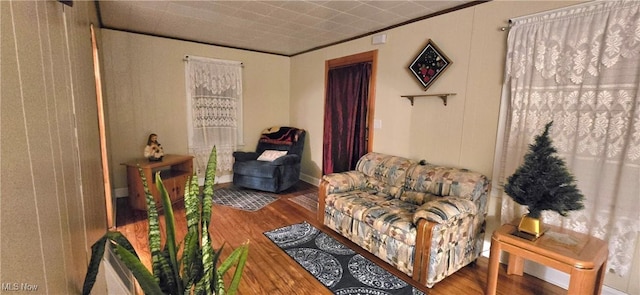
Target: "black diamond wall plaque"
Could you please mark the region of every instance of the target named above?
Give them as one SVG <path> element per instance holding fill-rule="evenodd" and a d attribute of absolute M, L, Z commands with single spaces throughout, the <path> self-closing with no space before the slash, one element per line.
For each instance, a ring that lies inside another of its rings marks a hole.
<path fill-rule="evenodd" d="M 429 38 L 426 46 L 414 60 L 409 67 L 409 69 L 426 91 L 432 84 L 452 62 Z"/>

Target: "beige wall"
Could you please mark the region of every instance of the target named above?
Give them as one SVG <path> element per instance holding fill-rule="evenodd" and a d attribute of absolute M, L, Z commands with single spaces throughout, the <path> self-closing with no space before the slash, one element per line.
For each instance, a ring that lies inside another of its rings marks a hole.
<path fill-rule="evenodd" d="M 291 57 L 291 123 L 309 130 L 309 146 L 304 148 L 310 151 L 303 166 L 303 173 L 316 178 L 321 176 L 324 93 L 324 61 L 371 50 L 378 50 L 378 71 L 376 80 L 375 119 L 382 121 L 382 128 L 375 129 L 373 149 L 379 152 L 426 160 L 433 163 L 469 168 L 491 176 L 493 161 L 507 33 L 498 29 L 508 25 L 508 18 L 573 4 L 577 2 L 494 1 L 382 32 L 387 34 L 387 43 L 382 45 L 371 45 L 371 37 L 366 37 L 297 56 Z M 402 95 L 420 94 L 425 92 L 406 68 L 425 45 L 429 38 L 454 62 L 429 89 L 427 93 L 457 93 L 449 98 L 447 107 L 438 97 L 416 98 L 414 106 Z"/>
<path fill-rule="evenodd" d="M 243 125 L 245 146 L 243 150 L 254 150 L 261 131 L 268 126 L 289 124 L 289 58 L 281 56 L 193 43 L 104 29 L 102 33 L 102 48 L 105 59 L 104 66 L 105 103 L 107 111 L 109 150 L 113 188 L 127 188 L 126 177 L 126 168 L 119 164 L 142 156 L 148 134 L 152 132 L 157 133 L 166 153 L 187 154 L 188 150 L 184 56 L 187 55 L 239 61 L 243 62 L 243 110 L 244 116 Z"/>
<path fill-rule="evenodd" d="M 371 37 L 366 37 L 297 56 L 291 57 L 291 124 L 309 130 L 308 143 L 305 150 L 302 172 L 310 179 L 321 178 L 324 98 L 324 61 L 371 50 L 378 50 L 378 69 L 376 80 L 375 119 L 382 121 L 382 128 L 374 130 L 373 150 L 416 159 L 425 159 L 429 162 L 472 169 L 491 177 L 495 146 L 506 45 L 507 31 L 501 31 L 499 27 L 507 27 L 509 18 L 521 16 L 578 3 L 577 1 L 493 1 L 472 7 L 389 30 L 381 33 L 387 34 L 387 43 L 382 45 L 371 45 Z M 406 68 L 426 43 L 429 38 L 454 62 L 429 89 L 426 93 L 458 93 L 450 98 L 446 107 L 438 97 L 416 98 L 414 106 L 400 95 L 420 94 L 425 92 Z M 638 295 L 638 283 L 629 279 L 639 274 L 636 270 L 628 277 L 607 276 L 607 285 Z M 492 199 L 487 233 L 491 233 L 499 224 L 500 207 L 496 199 Z"/>
<path fill-rule="evenodd" d="M 11 289 L 18 283 L 18 289 L 12 294 L 80 294 L 88 260 L 89 246 L 106 231 L 104 189 L 101 170 L 95 87 L 89 24 L 98 22 L 93 2 L 76 1 L 72 9 L 54 1 L 0 1 L 0 53 L 0 264 L 0 280 L 2 287 Z M 36 292 L 29 292 L 21 287 L 23 283 L 37 287 Z"/>

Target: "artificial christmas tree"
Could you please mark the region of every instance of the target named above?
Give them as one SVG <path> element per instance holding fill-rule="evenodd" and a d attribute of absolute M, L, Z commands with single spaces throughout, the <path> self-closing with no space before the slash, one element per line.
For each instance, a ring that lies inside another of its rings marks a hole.
<path fill-rule="evenodd" d="M 549 130 L 553 122 L 548 122 L 545 127 L 544 132 L 536 137 L 534 143 L 529 146 L 530 150 L 524 157 L 524 163 L 507 179 L 507 183 L 504 187 L 504 191 L 516 202 L 527 207 L 529 212 L 520 223 L 519 230 L 532 235 L 537 239 L 543 232 L 540 227 L 539 219 L 542 211 L 550 210 L 555 211 L 563 216 L 567 216 L 568 211 L 584 209 L 582 201 L 584 197 L 576 187 L 574 177 L 567 169 L 564 161 L 556 155 L 556 150 L 552 145 L 549 135 Z"/>

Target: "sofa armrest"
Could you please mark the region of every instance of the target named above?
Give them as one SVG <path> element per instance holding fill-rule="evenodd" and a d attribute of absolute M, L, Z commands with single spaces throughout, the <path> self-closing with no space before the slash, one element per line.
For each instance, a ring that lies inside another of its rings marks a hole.
<path fill-rule="evenodd" d="M 349 171 L 345 172 L 328 174 L 323 176 L 319 185 L 318 202 L 317 218 L 320 223 L 324 224 L 325 202 L 326 196 L 329 194 L 346 192 L 365 188 L 367 182 L 366 175 L 359 171 Z"/>
<path fill-rule="evenodd" d="M 359 171 L 349 171 L 345 172 L 335 173 L 324 175 L 322 180 L 327 182 L 326 189 L 326 194 L 339 193 L 351 191 L 365 188 L 367 182 L 366 175 Z"/>
<path fill-rule="evenodd" d="M 234 151 L 232 155 L 236 161 L 243 162 L 245 161 L 256 160 L 258 157 L 260 155 L 255 152 L 250 152 Z"/>
<path fill-rule="evenodd" d="M 416 225 L 416 251 L 414 263 L 414 279 L 429 287 L 476 259 L 481 253 L 484 240 L 485 224 L 483 212 L 478 210 L 477 204 L 463 197 L 442 197 L 428 202 L 419 207 L 414 214 L 413 221 Z"/>
<path fill-rule="evenodd" d="M 452 197 L 440 198 L 427 202 L 419 207 L 414 214 L 413 219 L 414 224 L 417 224 L 422 219 L 439 224 L 448 224 L 471 215 L 475 216 L 479 210 L 473 201 L 464 198 Z"/>

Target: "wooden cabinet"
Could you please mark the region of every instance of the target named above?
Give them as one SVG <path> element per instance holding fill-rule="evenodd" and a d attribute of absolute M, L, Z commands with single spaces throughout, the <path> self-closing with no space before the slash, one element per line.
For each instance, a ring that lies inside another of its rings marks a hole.
<path fill-rule="evenodd" d="M 162 204 L 160 198 L 160 194 L 155 185 L 155 173 L 159 172 L 166 189 L 169 194 L 172 204 L 183 199 L 185 186 L 188 179 L 192 174 L 193 168 L 193 156 L 187 155 L 170 155 L 163 156 L 162 161 L 150 161 L 145 158 L 136 159 L 122 164 L 127 166 L 127 175 L 130 207 L 139 210 L 146 210 L 146 201 L 143 183 L 138 170 L 138 166 L 142 169 L 147 181 L 149 189 L 154 198 L 158 209 L 162 208 Z"/>

